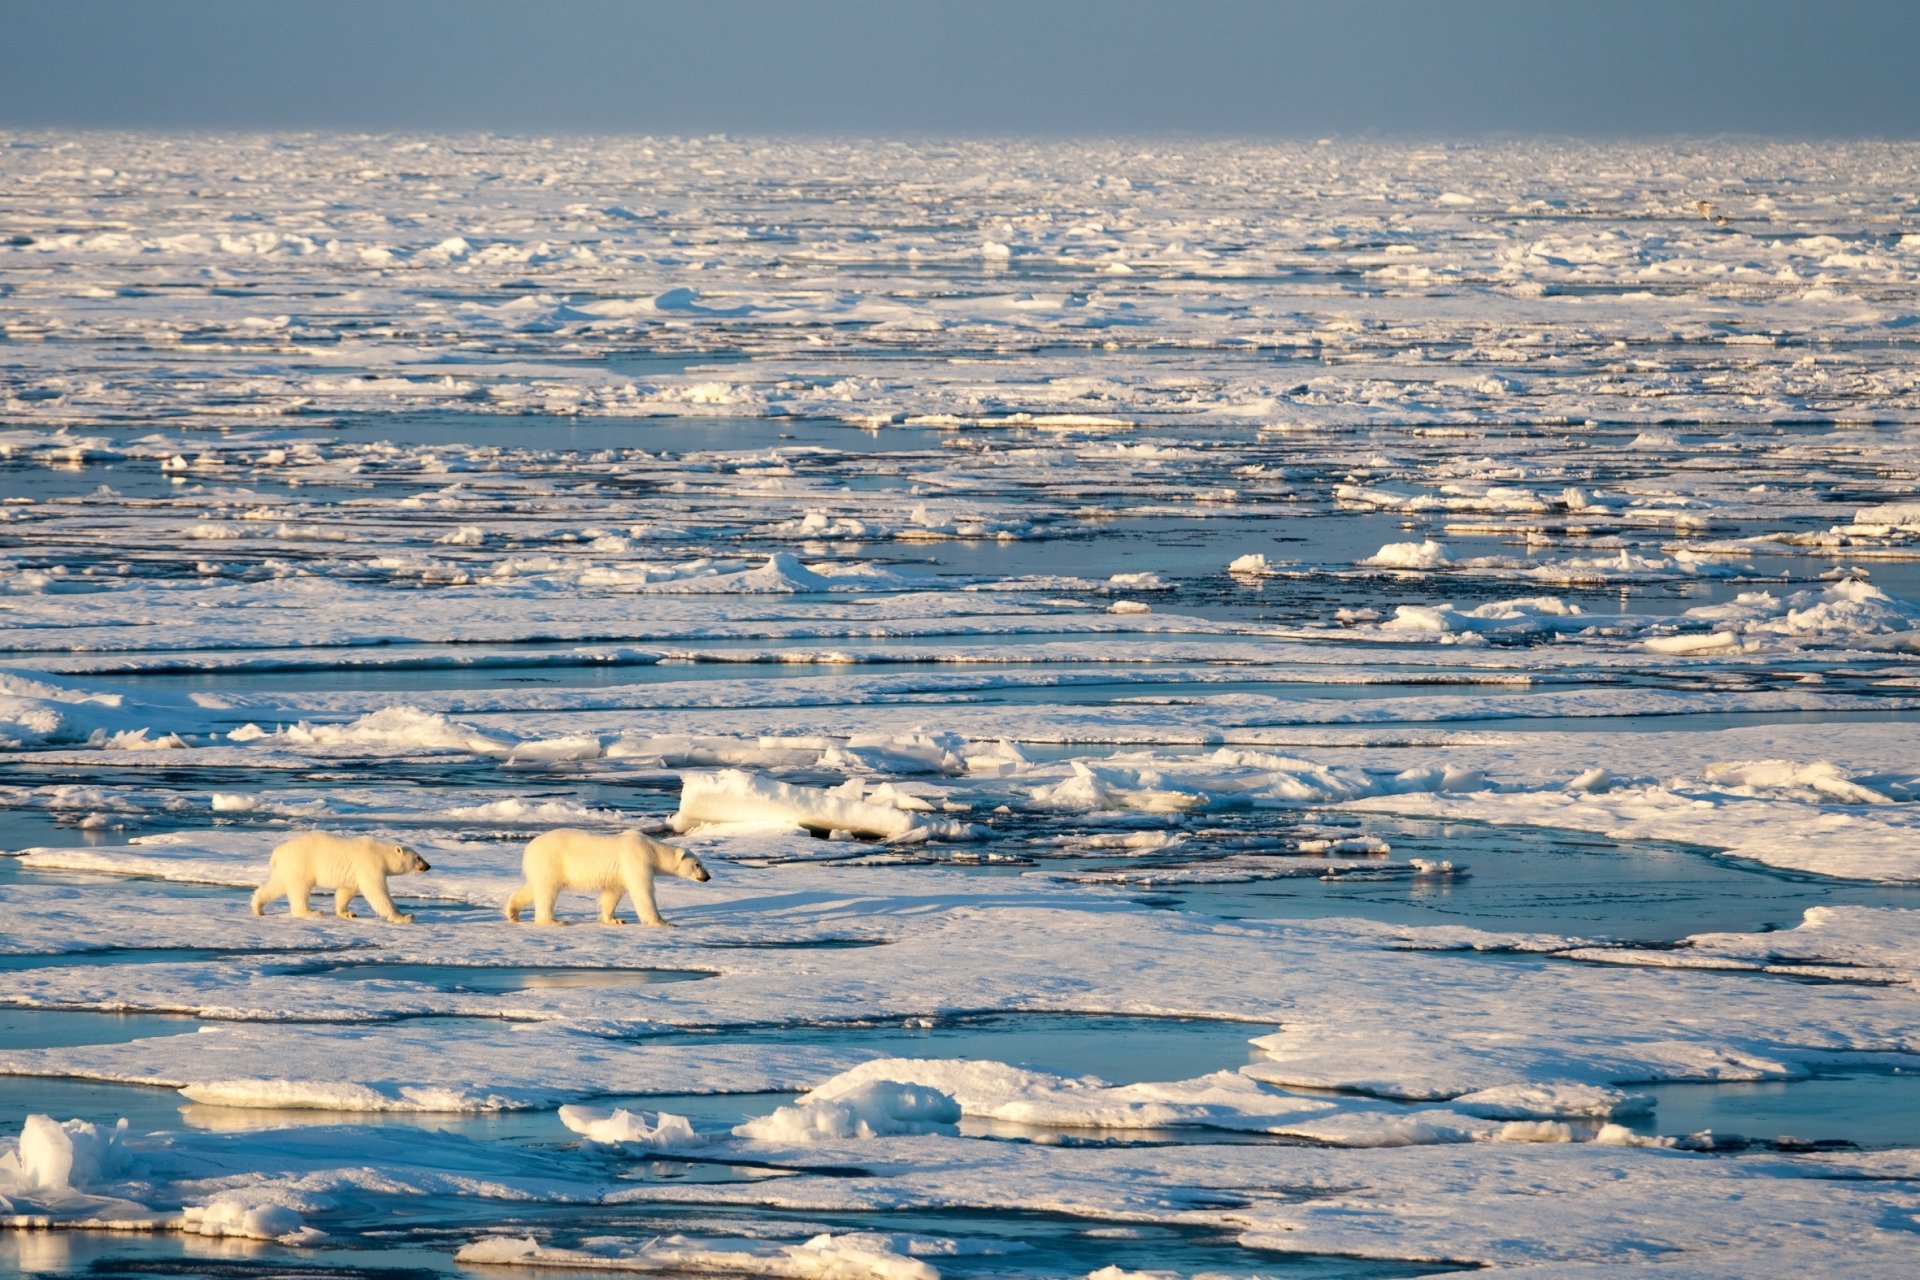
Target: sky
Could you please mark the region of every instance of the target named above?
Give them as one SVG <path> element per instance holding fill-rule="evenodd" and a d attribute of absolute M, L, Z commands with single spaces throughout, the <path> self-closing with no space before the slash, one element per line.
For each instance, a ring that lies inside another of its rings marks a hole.
<path fill-rule="evenodd" d="M 1052 0 L 306 0 L 0 0 L 0 128 L 457 130 L 515 133 L 691 133 L 1015 136 L 1149 134 L 1268 137 L 1556 135 L 1606 138 L 1741 135 L 1920 138 L 1920 0 Z"/>

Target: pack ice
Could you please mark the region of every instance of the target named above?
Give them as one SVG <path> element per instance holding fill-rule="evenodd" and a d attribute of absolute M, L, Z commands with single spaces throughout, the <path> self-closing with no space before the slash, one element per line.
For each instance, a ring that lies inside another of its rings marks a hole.
<path fill-rule="evenodd" d="M 842 139 L 162 136 L 0 133 L 0 974 L 0 1270 L 65 1277 L 107 1270 L 554 1268 L 812 1277 L 1547 1274 L 1913 1274 L 1919 1125 L 1920 384 L 1910 143 L 873 142 Z M 501 919 L 531 840 L 562 831 L 672 838 L 713 878 L 657 883 L 672 929 L 514 928 Z M 412 923 L 250 914 L 271 850 L 307 830 L 413 850 L 434 870 L 386 886 Z"/>

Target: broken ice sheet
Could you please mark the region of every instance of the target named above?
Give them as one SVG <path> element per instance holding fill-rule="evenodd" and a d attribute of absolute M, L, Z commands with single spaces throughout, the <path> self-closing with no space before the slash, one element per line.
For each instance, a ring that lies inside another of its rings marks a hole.
<path fill-rule="evenodd" d="M 489 140 L 268 138 L 11 135 L 0 349 L 0 788 L 8 1027 L 0 1058 L 33 1129 L 5 1130 L 13 1216 L 136 1223 L 173 1233 L 33 1264 L 57 1275 L 223 1231 L 294 1264 L 449 1266 L 463 1248 L 540 1262 L 979 1274 L 1029 1248 L 1038 1269 L 1254 1273 L 1271 1264 L 1405 1275 L 1454 1263 L 1568 1272 L 1645 1263 L 1727 1275 L 1818 1263 L 1839 1238 L 1858 1267 L 1911 1271 L 1908 1139 L 1854 1114 L 1896 1107 L 1911 1054 L 1916 607 L 1911 289 L 1904 146 L 1397 144 Z M 677 930 L 510 927 L 498 916 L 528 838 L 553 829 L 679 825 L 715 879 L 661 887 Z M 274 843 L 309 825 L 389 837 L 428 851 L 435 871 L 397 884 L 415 924 L 252 917 L 244 905 Z M 1679 1129 L 1740 1114 L 1721 1089 L 1824 1089 L 1744 1147 Z M 935 1093 L 960 1112 L 920 1133 L 876 1101 Z M 26 1233 L 1 1232 L 0 1265 L 25 1262 Z"/>

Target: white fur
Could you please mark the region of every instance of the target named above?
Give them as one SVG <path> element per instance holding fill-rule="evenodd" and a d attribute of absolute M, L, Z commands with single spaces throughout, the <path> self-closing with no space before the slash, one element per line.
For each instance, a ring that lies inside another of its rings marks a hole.
<path fill-rule="evenodd" d="M 252 913 L 262 915 L 267 904 L 282 895 L 288 899 L 291 916 L 315 917 L 308 898 L 312 888 L 335 889 L 335 914 L 343 919 L 355 916 L 348 906 L 357 894 L 362 895 L 381 917 L 393 923 L 411 923 L 414 916 L 397 911 L 386 889 L 387 876 L 431 869 L 419 854 L 406 846 L 370 837 L 344 837 L 322 832 L 307 832 L 283 842 L 271 852 L 268 879 L 252 896 Z"/>
<path fill-rule="evenodd" d="M 614 914 L 622 897 L 630 894 L 639 920 L 646 925 L 666 925 L 658 911 L 654 887 L 656 872 L 694 881 L 710 879 L 700 861 L 681 847 L 654 840 L 634 830 L 615 835 L 598 835 L 574 829 L 561 829 L 541 834 L 528 844 L 522 859 L 525 884 L 510 897 L 505 907 L 506 919 L 517 922 L 526 906 L 533 905 L 536 925 L 560 924 L 553 911 L 562 889 L 585 890 L 599 893 L 599 922 L 610 925 L 625 924 Z"/>

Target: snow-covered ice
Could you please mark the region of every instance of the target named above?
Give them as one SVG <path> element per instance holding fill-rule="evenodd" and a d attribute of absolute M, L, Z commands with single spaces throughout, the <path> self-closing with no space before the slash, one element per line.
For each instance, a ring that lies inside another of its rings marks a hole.
<path fill-rule="evenodd" d="M 1920 1062 L 1920 366 L 1912 144 L 997 142 L 154 136 L 0 134 L 0 876 L 0 1167 L 0 1267 L 53 1275 L 217 1257 L 308 1269 L 518 1267 L 824 1277 L 1511 1273 L 1747 1275 L 1814 1267 L 1893 1277 L 1917 1268 L 1914 1134 L 1900 1124 Z M 499 917 L 529 839 L 558 827 L 673 833 L 714 873 L 708 885 L 660 884 L 674 929 L 511 928 Z M 414 923 L 250 915 L 271 847 L 307 828 L 404 842 L 433 865 L 390 885 Z M 1677 1089 L 1754 1089 L 1741 1134 L 1681 1125 Z"/>

